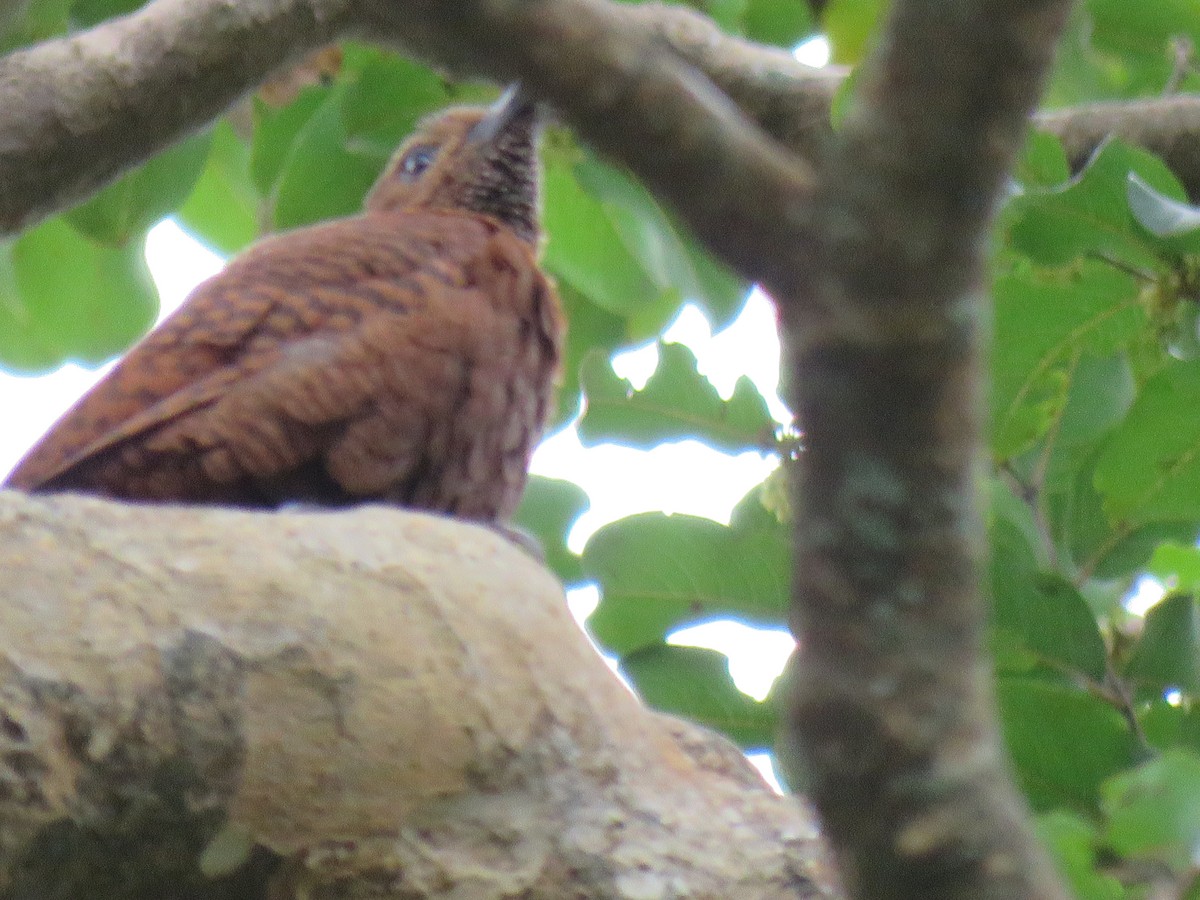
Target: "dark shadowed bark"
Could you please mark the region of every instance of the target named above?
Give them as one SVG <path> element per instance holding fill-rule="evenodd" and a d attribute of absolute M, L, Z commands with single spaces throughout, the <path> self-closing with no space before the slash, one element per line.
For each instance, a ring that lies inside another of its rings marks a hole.
<path fill-rule="evenodd" d="M 994 717 L 990 668 L 982 647 L 985 610 L 980 591 L 983 538 L 979 501 L 983 457 L 981 342 L 988 314 L 983 264 L 987 226 L 1046 74 L 1069 3 L 1052 0 L 1010 2 L 895 2 L 885 38 L 862 72 L 856 105 L 843 124 L 822 179 L 814 219 L 820 238 L 805 296 L 781 298 L 793 409 L 805 430 L 805 447 L 794 467 L 796 527 L 793 627 L 804 648 L 794 675 L 793 726 L 811 791 L 856 897 L 1047 898 L 1066 896 L 1027 825 L 1024 804 L 1011 784 Z"/>

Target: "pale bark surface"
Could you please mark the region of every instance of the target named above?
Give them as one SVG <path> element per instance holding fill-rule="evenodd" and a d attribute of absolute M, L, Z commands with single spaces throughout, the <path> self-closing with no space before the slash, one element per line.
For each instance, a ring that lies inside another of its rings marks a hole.
<path fill-rule="evenodd" d="M 570 617 L 559 585 L 524 553 L 488 530 L 426 515 L 376 508 L 333 514 L 257 514 L 195 509 L 134 507 L 83 498 L 34 499 L 6 491 L 0 498 L 0 867 L 0 897 L 465 897 L 789 898 L 835 896 L 810 813 L 770 790 L 736 748 L 718 736 L 646 710 L 615 678 Z"/>

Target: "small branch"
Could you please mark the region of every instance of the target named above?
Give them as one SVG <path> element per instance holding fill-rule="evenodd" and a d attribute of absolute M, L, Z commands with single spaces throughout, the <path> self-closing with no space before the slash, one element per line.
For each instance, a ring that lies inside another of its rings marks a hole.
<path fill-rule="evenodd" d="M 1200 95 L 1183 95 L 1135 101 L 1096 103 L 1041 114 L 1036 121 L 1038 126 L 1056 135 L 1062 140 L 1073 169 L 1081 168 L 1099 144 L 1108 136 L 1115 135 L 1128 142 L 1144 148 L 1161 157 L 1180 180 L 1194 202 L 1200 202 Z"/>
<path fill-rule="evenodd" d="M 559 585 L 526 555 L 490 531 L 442 518 L 383 508 L 324 514 L 258 514 L 196 508 L 136 507 L 75 497 L 39 499 L 0 492 L 0 735 L 0 879 L 6 896 L 162 898 L 405 897 L 730 897 L 769 900 L 837 897 L 811 814 L 793 799 L 773 794 L 737 749 L 715 734 L 646 710 L 613 675 L 569 615 Z"/>

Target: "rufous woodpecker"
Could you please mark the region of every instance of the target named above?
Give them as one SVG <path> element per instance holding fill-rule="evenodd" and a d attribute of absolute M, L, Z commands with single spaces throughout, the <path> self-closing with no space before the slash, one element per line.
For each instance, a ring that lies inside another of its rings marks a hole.
<path fill-rule="evenodd" d="M 289 502 L 334 507 L 374 500 L 501 524 L 513 513 L 525 484 L 529 460 L 550 412 L 562 347 L 563 321 L 555 289 L 538 268 L 538 110 L 519 89 L 511 89 L 493 107 L 455 107 L 429 119 L 403 144 L 367 197 L 362 214 L 273 236 L 254 244 L 191 294 L 180 309 L 130 351 L 108 375 L 57 422 L 8 477 L 7 486 L 25 491 L 90 493 L 124 500 L 272 507 Z"/>

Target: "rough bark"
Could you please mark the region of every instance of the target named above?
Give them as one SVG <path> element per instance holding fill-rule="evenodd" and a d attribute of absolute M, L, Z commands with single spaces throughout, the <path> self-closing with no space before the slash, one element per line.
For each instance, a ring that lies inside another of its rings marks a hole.
<path fill-rule="evenodd" d="M 1040 91 L 1069 3 L 1064 0 L 895 0 L 882 45 L 861 70 L 857 100 L 828 155 L 814 218 L 822 238 L 811 266 L 809 295 L 781 299 L 792 406 L 805 430 L 805 449 L 794 466 L 795 564 L 792 625 L 803 648 L 794 670 L 791 719 L 809 790 L 854 896 L 874 898 L 1066 898 L 1052 867 L 1030 831 L 1024 802 L 1012 786 L 993 710 L 991 669 L 982 645 L 986 611 L 980 592 L 983 539 L 977 493 L 982 461 L 980 349 L 987 315 L 983 260 L 990 217 Z"/>
<path fill-rule="evenodd" d="M 45 42 L 0 58 L 0 109 L 7 110 L 0 143 L 0 231 L 15 231 L 83 198 L 131 167 L 202 127 L 273 72 L 341 34 L 347 26 L 347 0 L 253 0 L 249 2 L 171 0 L 151 3 L 134 14 L 112 20 L 78 34 Z"/>
<path fill-rule="evenodd" d="M 836 896 L 811 817 L 801 806 L 772 792 L 734 747 L 716 735 L 648 711 L 618 682 L 569 616 L 559 585 L 525 554 L 488 530 L 425 515 L 378 508 L 333 514 L 258 514 L 197 509 L 134 507 L 81 498 L 34 499 L 6 491 L 0 497 L 0 866 L 1 897 L 188 898 L 638 897 L 793 898 Z"/>

